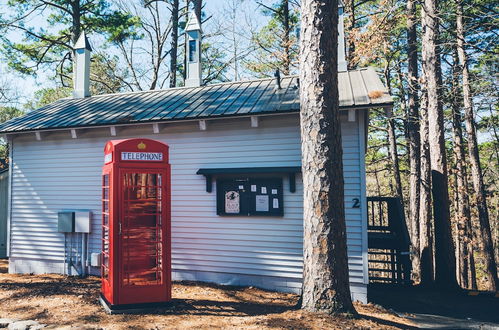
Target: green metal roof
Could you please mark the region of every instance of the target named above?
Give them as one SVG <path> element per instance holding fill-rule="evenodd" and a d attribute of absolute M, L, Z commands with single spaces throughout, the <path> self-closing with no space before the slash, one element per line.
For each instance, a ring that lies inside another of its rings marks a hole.
<path fill-rule="evenodd" d="M 198 87 L 181 88 L 102 95 L 83 98 L 66 98 L 30 112 L 24 116 L 13 119 L 0 125 L 0 134 L 43 130 L 143 123 L 215 118 L 299 112 L 298 77 L 282 77 L 280 90 L 275 88 L 275 79 L 266 79 L 216 84 Z M 389 105 L 393 102 L 376 73 L 371 69 L 362 69 L 339 73 L 340 107 L 372 107 Z M 370 97 L 372 91 L 377 91 L 374 98 Z"/>

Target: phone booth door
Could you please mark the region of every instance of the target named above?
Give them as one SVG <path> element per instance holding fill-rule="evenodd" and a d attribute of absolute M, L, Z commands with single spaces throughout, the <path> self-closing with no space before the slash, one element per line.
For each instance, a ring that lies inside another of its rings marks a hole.
<path fill-rule="evenodd" d="M 168 299 L 167 280 L 165 273 L 167 261 L 166 249 L 164 245 L 165 227 L 166 219 L 164 210 L 166 210 L 165 197 L 167 193 L 164 188 L 163 181 L 167 179 L 167 172 L 159 170 L 121 170 L 120 175 L 120 182 L 121 200 L 119 220 L 119 231 L 120 241 L 119 258 L 120 272 L 119 279 L 121 288 L 118 299 L 121 304 L 144 302 L 166 301 Z"/>
<path fill-rule="evenodd" d="M 170 197 L 170 166 L 168 162 L 168 146 L 158 141 L 146 139 L 111 140 L 105 146 L 105 164 L 103 168 L 102 191 L 103 218 L 102 225 L 102 288 L 101 301 L 105 307 L 112 310 L 132 305 L 165 303 L 171 300 L 171 258 Z"/>

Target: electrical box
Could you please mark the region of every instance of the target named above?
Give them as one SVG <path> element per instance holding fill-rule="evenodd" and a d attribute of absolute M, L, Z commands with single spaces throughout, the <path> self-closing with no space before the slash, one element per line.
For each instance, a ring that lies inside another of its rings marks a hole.
<path fill-rule="evenodd" d="M 89 211 L 75 211 L 75 229 L 74 231 L 78 233 L 90 233 L 90 226 L 91 212 Z"/>
<path fill-rule="evenodd" d="M 64 233 L 73 232 L 74 232 L 75 216 L 75 212 L 64 211 L 62 212 L 58 212 L 58 232 Z"/>
<path fill-rule="evenodd" d="M 100 267 L 101 265 L 101 253 L 91 253 L 90 264 L 93 267 Z"/>

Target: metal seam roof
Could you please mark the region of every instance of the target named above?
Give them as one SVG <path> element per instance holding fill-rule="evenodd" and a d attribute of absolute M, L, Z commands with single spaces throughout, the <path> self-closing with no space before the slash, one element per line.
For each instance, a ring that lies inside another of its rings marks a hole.
<path fill-rule="evenodd" d="M 201 119 L 294 112 L 299 112 L 298 78 L 294 76 L 282 78 L 281 89 L 275 89 L 274 78 L 216 84 L 199 87 L 184 87 L 161 90 L 108 94 L 76 99 L 69 98 L 60 100 L 28 113 L 24 117 L 15 118 L 0 125 L 0 133 L 26 132 L 30 131 L 139 123 Z M 340 102 L 340 108 L 371 107 L 392 105 L 393 101 L 376 72 L 371 68 L 340 72 L 338 79 Z"/>

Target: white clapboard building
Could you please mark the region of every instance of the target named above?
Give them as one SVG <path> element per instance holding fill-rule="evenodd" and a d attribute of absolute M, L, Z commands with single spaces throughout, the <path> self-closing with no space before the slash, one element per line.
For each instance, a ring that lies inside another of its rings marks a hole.
<path fill-rule="evenodd" d="M 299 292 L 302 284 L 303 198 L 299 112 L 299 80 L 296 76 L 205 85 L 201 85 L 199 46 L 200 31 L 196 17 L 192 16 L 187 28 L 190 38 L 186 87 L 94 96 L 89 95 L 89 61 L 91 49 L 85 36 L 81 36 L 75 48 L 75 88 L 73 97 L 60 100 L 0 125 L 0 132 L 10 145 L 9 170 L 8 242 L 9 271 L 13 273 L 71 273 L 67 253 L 72 255 L 77 237 L 58 232 L 58 213 L 64 210 L 91 210 L 91 230 L 84 248 L 73 253 L 82 257 L 84 271 L 97 275 L 100 269 L 93 258 L 101 251 L 101 170 L 104 163 L 103 149 L 107 141 L 116 139 L 147 138 L 162 141 L 170 146 L 172 215 L 172 263 L 173 279 L 203 281 L 234 285 L 248 285 L 282 291 Z M 369 109 L 391 107 L 392 100 L 375 71 L 371 68 L 346 71 L 343 36 L 340 32 L 339 86 L 345 184 L 345 200 L 350 280 L 353 299 L 366 302 L 368 280 L 365 159 L 366 137 Z M 271 179 L 282 184 L 281 212 L 265 215 L 220 215 L 217 211 L 217 180 L 238 178 Z"/>

